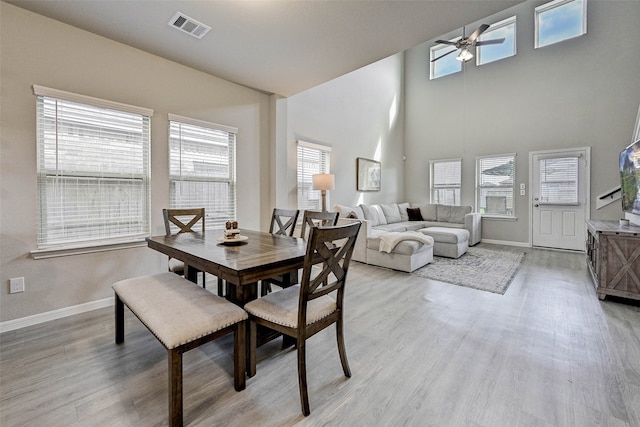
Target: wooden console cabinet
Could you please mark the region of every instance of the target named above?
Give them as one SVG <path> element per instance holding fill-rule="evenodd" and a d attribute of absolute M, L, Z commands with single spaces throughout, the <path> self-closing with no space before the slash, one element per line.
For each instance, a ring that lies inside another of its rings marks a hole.
<path fill-rule="evenodd" d="M 587 246 L 587 260 L 596 288 L 598 298 L 602 300 L 608 295 L 640 300 L 640 226 L 631 225 L 627 226 L 620 226 L 618 221 L 587 220 L 588 233 Z"/>

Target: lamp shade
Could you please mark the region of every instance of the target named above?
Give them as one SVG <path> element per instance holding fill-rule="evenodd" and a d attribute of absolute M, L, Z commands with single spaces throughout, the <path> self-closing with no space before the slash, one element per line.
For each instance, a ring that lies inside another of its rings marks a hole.
<path fill-rule="evenodd" d="M 335 178 L 334 174 L 313 174 L 312 177 L 312 184 L 314 190 L 333 190 L 335 187 Z"/>

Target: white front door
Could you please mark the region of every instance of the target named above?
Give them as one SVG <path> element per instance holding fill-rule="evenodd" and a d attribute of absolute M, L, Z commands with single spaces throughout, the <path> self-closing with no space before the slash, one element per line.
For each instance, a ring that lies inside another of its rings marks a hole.
<path fill-rule="evenodd" d="M 532 175 L 530 184 L 532 207 L 532 246 L 541 247 L 572 250 L 585 250 L 586 228 L 585 220 L 589 217 L 589 178 L 590 148 L 538 152 L 530 153 L 530 168 Z"/>

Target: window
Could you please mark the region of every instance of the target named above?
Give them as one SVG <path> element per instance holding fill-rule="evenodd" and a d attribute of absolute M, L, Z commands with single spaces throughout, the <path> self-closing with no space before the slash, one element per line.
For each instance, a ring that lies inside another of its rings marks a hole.
<path fill-rule="evenodd" d="M 587 28 L 586 0 L 555 0 L 535 8 L 535 47 L 538 48 L 559 42 L 586 34 Z"/>
<path fill-rule="evenodd" d="M 36 97 L 38 215 L 37 244 L 39 250 L 51 251 L 136 241 L 149 235 L 150 177 L 149 159 L 151 110 L 42 87 L 33 86 Z"/>
<path fill-rule="evenodd" d="M 321 210 L 321 195 L 319 190 L 313 190 L 312 183 L 312 175 L 322 173 L 329 173 L 330 169 L 330 154 L 331 148 L 326 146 L 311 143 L 303 141 L 298 141 L 297 152 L 297 169 L 298 209 L 303 210 Z"/>
<path fill-rule="evenodd" d="M 457 50 L 455 46 L 443 44 L 430 47 L 430 61 L 432 61 L 436 58 L 446 55 L 434 62 L 430 62 L 430 78 L 431 80 L 461 71 L 463 62 L 456 60 L 456 54 L 451 52 L 456 52 Z M 449 41 L 454 42 L 460 41 L 460 36 Z"/>
<path fill-rule="evenodd" d="M 460 205 L 461 175 L 461 159 L 452 159 L 450 160 L 440 160 L 430 161 L 431 203 L 435 203 L 451 205 Z"/>
<path fill-rule="evenodd" d="M 227 220 L 236 220 L 236 154 L 235 150 L 237 129 L 226 126 L 169 114 L 169 160 L 170 208 L 205 208 L 205 229 L 222 229 Z"/>
<path fill-rule="evenodd" d="M 476 159 L 477 185 L 477 201 L 478 211 L 483 214 L 502 216 L 514 216 L 514 198 L 515 154 L 507 154 L 499 156 L 481 157 Z"/>
<path fill-rule="evenodd" d="M 476 47 L 476 57 L 477 65 L 481 65 L 516 55 L 516 16 L 514 16 L 493 24 L 479 37 L 478 41 L 485 41 L 504 38 L 504 42 L 497 44 L 492 44 Z"/>
<path fill-rule="evenodd" d="M 539 161 L 539 171 L 540 175 L 539 180 L 540 189 L 539 204 L 570 205 L 578 205 L 578 177 L 579 157 L 573 156 L 571 157 L 541 159 Z"/>

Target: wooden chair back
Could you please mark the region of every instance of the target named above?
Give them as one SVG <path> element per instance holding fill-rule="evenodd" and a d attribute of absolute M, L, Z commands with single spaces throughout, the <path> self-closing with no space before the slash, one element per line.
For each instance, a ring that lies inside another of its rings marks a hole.
<path fill-rule="evenodd" d="M 346 225 L 319 228 L 312 227 L 308 241 L 307 250 L 304 261 L 300 292 L 298 318 L 298 325 L 306 325 L 306 315 L 308 302 L 332 292 L 337 291 L 336 299 L 338 311 L 341 310 L 345 284 L 348 270 L 359 229 L 361 224 L 358 222 Z M 311 336 L 314 332 L 310 334 L 305 333 L 304 336 Z"/>
<path fill-rule="evenodd" d="M 303 215 L 303 219 L 301 227 L 301 232 L 300 236 L 303 238 L 307 238 L 311 228 L 319 226 L 333 226 L 337 225 L 338 217 L 340 212 L 329 212 L 311 211 L 305 210 Z M 307 232 L 307 226 L 310 229 Z"/>
<path fill-rule="evenodd" d="M 299 210 L 280 209 L 276 208 L 273 210 L 269 232 L 269 233 L 279 235 L 293 236 L 296 224 L 299 214 Z"/>
<path fill-rule="evenodd" d="M 177 234 L 188 232 L 195 232 L 194 227 L 201 221 L 201 232 L 205 231 L 205 208 L 194 208 L 192 209 L 163 209 L 163 213 L 166 235 L 168 236 L 172 234 L 171 225 L 172 224 L 178 227 Z"/>

